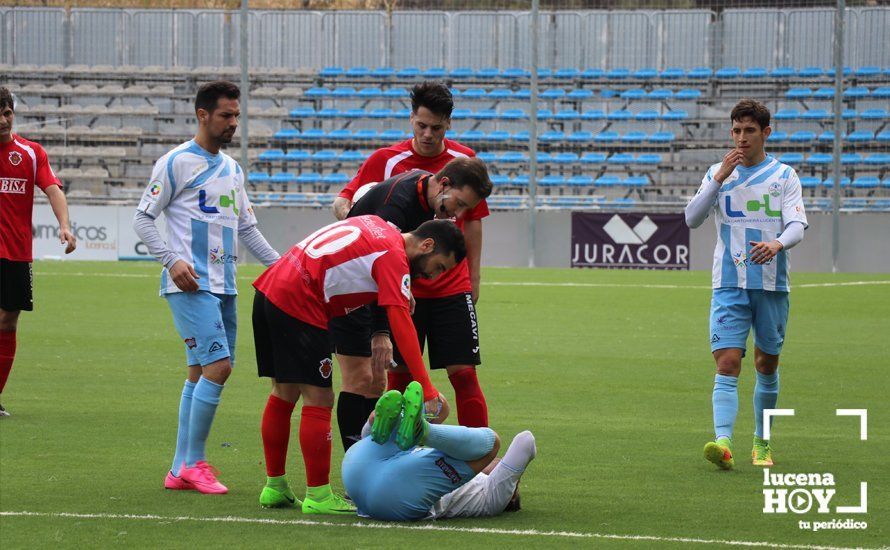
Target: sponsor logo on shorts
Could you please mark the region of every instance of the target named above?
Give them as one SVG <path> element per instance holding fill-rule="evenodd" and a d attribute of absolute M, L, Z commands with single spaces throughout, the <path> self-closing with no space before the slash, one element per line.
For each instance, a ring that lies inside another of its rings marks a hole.
<path fill-rule="evenodd" d="M 0 178 L 0 193 L 17 194 L 26 194 L 26 186 L 27 182 L 25 179 L 15 178 Z"/>
<path fill-rule="evenodd" d="M 22 162 L 23 158 L 21 154 L 17 151 L 11 151 L 8 158 L 10 163 L 14 166 L 18 166 Z"/>
<path fill-rule="evenodd" d="M 319 371 L 321 375 L 324 379 L 330 378 L 332 373 L 332 360 L 329 358 L 325 358 L 320 361 Z"/>
<path fill-rule="evenodd" d="M 222 331 L 224 330 L 224 326 L 223 322 L 219 321 L 215 321 L 217 322 L 214 322 L 214 326 L 217 331 Z"/>
<path fill-rule="evenodd" d="M 461 481 L 461 477 L 454 467 L 449 464 L 442 458 L 438 458 L 435 463 L 442 471 L 452 484 L 457 484 Z"/>
<path fill-rule="evenodd" d="M 711 338 L 711 343 L 717 343 L 720 339 L 718 335 L 717 334 L 713 334 Z"/>
<path fill-rule="evenodd" d="M 478 342 L 479 338 L 478 323 L 474 305 L 471 294 L 467 293 L 465 296 L 470 320 L 472 335 L 474 341 Z M 473 352 L 474 353 L 478 353 L 478 345 Z"/>
<path fill-rule="evenodd" d="M 219 342 L 218 341 L 214 341 L 210 346 L 208 350 L 208 353 L 212 353 L 223 349 L 223 345 Z"/>
<path fill-rule="evenodd" d="M 197 347 L 196 339 L 194 337 L 183 339 L 188 349 L 193 349 Z"/>

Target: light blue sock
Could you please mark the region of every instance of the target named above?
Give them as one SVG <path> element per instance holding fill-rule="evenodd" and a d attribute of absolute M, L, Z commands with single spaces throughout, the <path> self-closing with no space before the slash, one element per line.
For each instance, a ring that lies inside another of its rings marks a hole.
<path fill-rule="evenodd" d="M 195 387 L 192 400 L 192 405 L 189 422 L 189 431 L 187 437 L 188 442 L 186 454 L 186 462 L 188 467 L 193 467 L 197 461 L 206 460 L 205 446 L 217 407 L 220 401 L 220 396 L 224 386 L 213 382 L 202 376 Z"/>
<path fill-rule="evenodd" d="M 712 397 L 713 409 L 713 419 L 716 439 L 723 437 L 732 438 L 734 424 L 738 410 L 738 378 L 719 374 L 716 374 Z"/>
<path fill-rule="evenodd" d="M 755 435 L 760 438 L 763 438 L 763 409 L 773 409 L 776 407 L 779 391 L 779 379 L 778 370 L 771 375 L 766 375 L 756 371 L 756 380 L 754 392 L 754 399 Z M 770 420 L 770 425 L 772 425 L 772 416 Z"/>
<path fill-rule="evenodd" d="M 178 476 L 186 455 L 188 439 L 190 414 L 192 405 L 192 398 L 196 383 L 192 382 L 186 379 L 182 392 L 179 413 L 176 448 L 171 471 L 175 476 Z"/>
<path fill-rule="evenodd" d="M 488 427 L 478 428 L 471 428 L 461 426 L 430 424 L 428 434 L 422 445 L 434 448 L 458 460 L 470 461 L 478 459 L 486 455 L 492 450 L 495 439 L 495 432 Z"/>

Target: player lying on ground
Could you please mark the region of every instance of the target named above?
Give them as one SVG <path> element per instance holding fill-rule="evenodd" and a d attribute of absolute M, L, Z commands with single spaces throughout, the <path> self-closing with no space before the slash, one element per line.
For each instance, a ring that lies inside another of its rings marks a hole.
<path fill-rule="evenodd" d="M 358 508 L 359 515 L 382 520 L 412 520 L 457 517 L 478 517 L 495 516 L 507 510 L 519 510 L 517 486 L 521 476 L 537 452 L 532 432 L 524 431 L 515 437 L 502 460 L 497 461 L 496 457 L 500 444 L 498 435 L 488 427 L 474 428 L 430 423 L 424 418 L 422 389 L 417 382 L 410 382 L 403 395 L 396 390 L 387 391 L 377 402 L 373 419 L 364 431 L 365 437 L 350 448 L 343 459 L 342 474 L 344 485 Z"/>

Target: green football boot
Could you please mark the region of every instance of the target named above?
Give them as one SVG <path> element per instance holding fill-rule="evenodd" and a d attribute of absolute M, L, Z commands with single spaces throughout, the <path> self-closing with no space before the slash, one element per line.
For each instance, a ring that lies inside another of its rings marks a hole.
<path fill-rule="evenodd" d="M 713 442 L 707 443 L 704 448 L 704 455 L 706 459 L 724 470 L 731 470 L 734 466 L 734 461 L 732 453 L 731 442 L 729 438 L 722 437 Z"/>
<path fill-rule="evenodd" d="M 375 406 L 375 415 L 371 430 L 371 437 L 374 442 L 381 445 L 386 443 L 399 420 L 402 411 L 403 403 L 403 398 L 401 393 L 397 390 L 390 390 L 383 394 L 378 400 Z"/>
<path fill-rule="evenodd" d="M 302 503 L 302 513 L 307 514 L 346 515 L 352 515 L 356 514 L 356 508 L 353 504 L 342 497 L 332 492 L 330 485 L 320 487 L 307 488 L 307 494 Z"/>
<path fill-rule="evenodd" d="M 297 498 L 284 480 L 282 484 L 283 476 L 279 478 L 267 478 L 267 484 L 262 491 L 259 500 L 262 507 L 267 508 L 295 508 L 301 506 L 302 502 Z"/>
<path fill-rule="evenodd" d="M 429 430 L 428 422 L 424 418 L 424 402 L 422 386 L 417 381 L 412 381 L 407 387 L 403 395 L 403 416 L 396 435 L 396 443 L 400 449 L 407 450 L 416 445 L 422 444 Z"/>
<path fill-rule="evenodd" d="M 768 467 L 774 465 L 772 458 L 771 451 L 770 442 L 756 436 L 754 438 L 752 453 L 752 461 L 754 466 L 764 466 Z"/>

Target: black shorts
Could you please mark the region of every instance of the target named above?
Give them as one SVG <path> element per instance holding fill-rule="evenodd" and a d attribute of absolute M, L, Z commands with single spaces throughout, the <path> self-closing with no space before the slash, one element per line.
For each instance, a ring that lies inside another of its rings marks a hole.
<path fill-rule="evenodd" d="M 331 340 L 333 351 L 341 355 L 363 357 L 371 357 L 372 315 L 370 306 L 364 306 L 351 312 L 345 316 L 334 317 L 329 323 L 329 330 L 331 334 Z"/>
<path fill-rule="evenodd" d="M 480 353 L 478 320 L 470 292 L 439 298 L 416 298 L 416 305 L 413 319 L 422 351 L 427 340 L 430 369 L 439 369 L 455 365 L 479 365 L 481 362 Z M 398 364 L 405 365 L 404 361 L 395 348 L 393 357 Z"/>
<path fill-rule="evenodd" d="M 31 262 L 14 261 L 0 258 L 0 309 L 7 311 L 33 311 L 33 281 L 32 266 Z"/>
<path fill-rule="evenodd" d="M 332 386 L 332 365 L 329 336 L 327 331 L 301 321 L 280 310 L 261 293 L 256 290 L 252 316 L 258 375 L 275 379 L 278 383 L 295 383 L 327 388 Z"/>

